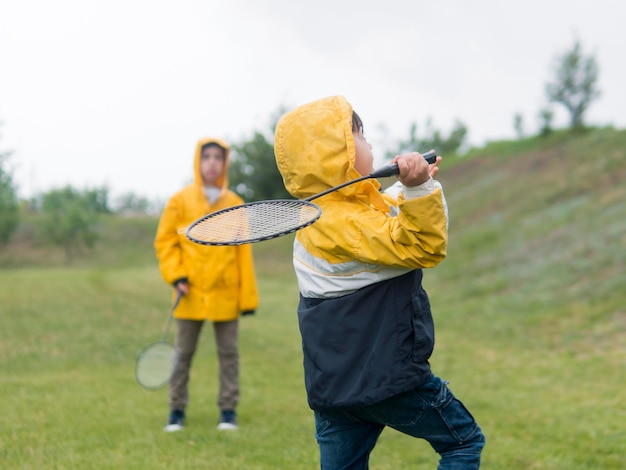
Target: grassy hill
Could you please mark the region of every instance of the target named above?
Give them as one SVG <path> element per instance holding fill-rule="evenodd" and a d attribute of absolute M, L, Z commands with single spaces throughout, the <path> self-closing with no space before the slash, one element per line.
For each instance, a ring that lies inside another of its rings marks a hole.
<path fill-rule="evenodd" d="M 465 291 L 504 300 L 513 307 L 532 311 L 577 304 L 593 304 L 594 309 L 618 314 L 623 309 L 626 280 L 626 132 L 606 129 L 592 131 L 574 138 L 560 133 L 549 139 L 531 139 L 520 142 L 493 144 L 441 171 L 451 213 L 451 237 L 449 258 L 438 272 L 449 282 L 465 285 Z M 528 302 L 539 303 L 528 310 Z"/>
<path fill-rule="evenodd" d="M 450 211 L 450 240 L 447 260 L 424 276 L 437 324 L 437 343 L 432 362 L 436 373 L 446 379 L 476 416 L 487 437 L 483 469 L 616 469 L 624 467 L 626 387 L 626 130 L 594 129 L 574 136 L 559 131 L 547 137 L 494 143 L 461 157 L 446 157 L 440 172 Z M 31 218 L 25 220 L 15 241 L 0 249 L 0 368 L 4 380 L 0 393 L 5 412 L 0 431 L 0 458 L 7 468 L 185 468 L 318 469 L 312 417 L 306 405 L 302 381 L 300 342 L 295 316 L 297 290 L 290 261 L 291 236 L 253 245 L 261 291 L 261 307 L 255 316 L 241 321 L 242 379 L 241 430 L 234 436 L 215 432 L 216 361 L 211 333 L 207 331 L 195 364 L 189 427 L 173 437 L 160 431 L 167 413 L 165 390 L 149 393 L 136 386 L 132 373 L 134 357 L 142 346 L 159 338 L 169 307 L 169 292 L 159 276 L 152 246 L 157 219 L 109 217 L 101 221 L 100 240 L 95 249 L 66 265 L 62 252 L 36 237 Z M 386 430 L 372 456 L 372 469 L 435 468 L 437 459 L 427 445 Z"/>
<path fill-rule="evenodd" d="M 441 170 L 451 213 L 449 258 L 429 276 L 439 304 L 464 331 L 461 337 L 451 324 L 444 331 L 451 343 L 474 342 L 474 352 L 483 362 L 480 383 L 496 387 L 488 405 L 517 414 L 521 428 L 535 437 L 518 435 L 509 442 L 515 448 L 526 445 L 546 448 L 541 459 L 523 458 L 502 468 L 621 468 L 626 462 L 614 446 L 613 454 L 599 442 L 626 444 L 626 428 L 617 422 L 625 420 L 626 399 L 619 390 L 626 386 L 626 132 L 602 128 L 574 137 L 562 132 L 543 139 L 494 143 Z M 497 445 L 505 445 L 502 436 L 511 436 L 511 422 L 498 426 Z M 573 459 L 581 440 L 587 440 L 593 444 Z"/>

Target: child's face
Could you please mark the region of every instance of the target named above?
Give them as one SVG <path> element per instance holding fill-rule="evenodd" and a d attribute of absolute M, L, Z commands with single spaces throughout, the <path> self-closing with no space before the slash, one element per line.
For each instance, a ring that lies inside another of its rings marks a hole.
<path fill-rule="evenodd" d="M 373 172 L 373 164 L 374 158 L 372 152 L 372 146 L 367 141 L 361 130 L 357 130 L 353 132 L 355 144 L 355 149 L 356 153 L 355 160 L 355 168 L 363 177 Z"/>
<path fill-rule="evenodd" d="M 217 186 L 217 181 L 222 174 L 223 173 L 225 158 L 224 150 L 215 146 L 205 148 L 202 152 L 200 162 L 200 172 L 205 186 Z"/>

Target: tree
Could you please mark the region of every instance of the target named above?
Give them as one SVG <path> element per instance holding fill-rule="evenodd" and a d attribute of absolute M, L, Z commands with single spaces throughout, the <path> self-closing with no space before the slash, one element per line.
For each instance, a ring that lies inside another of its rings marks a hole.
<path fill-rule="evenodd" d="M 435 149 L 440 154 L 447 154 L 457 152 L 464 142 L 466 138 L 468 130 L 465 124 L 457 120 L 453 128 L 447 136 L 444 136 L 442 132 L 433 127 L 432 119 L 428 118 L 426 122 L 425 136 L 418 138 L 417 131 L 417 123 L 413 122 L 410 127 L 409 138 L 406 140 L 401 140 L 396 143 L 393 151 L 385 152 L 388 159 L 397 154 L 416 151 L 425 152 L 431 149 Z"/>
<path fill-rule="evenodd" d="M 538 118 L 539 116 L 540 126 L 539 135 L 543 137 L 549 135 L 552 131 L 552 122 L 554 114 L 552 110 L 548 107 L 544 107 L 539 113 Z"/>
<path fill-rule="evenodd" d="M 65 252 L 66 260 L 70 261 L 84 247 L 92 248 L 98 238 L 95 229 L 98 213 L 103 212 L 100 203 L 94 203 L 94 195 L 99 193 L 89 190 L 81 192 L 69 186 L 61 189 L 55 189 L 43 194 L 41 204 L 43 216 L 40 222 L 40 227 L 46 238 L 50 240 L 55 244 L 63 247 Z"/>
<path fill-rule="evenodd" d="M 523 118 L 522 114 L 518 113 L 517 112 L 514 116 L 514 128 L 517 135 L 518 139 L 522 139 L 524 136 L 524 125 Z"/>
<path fill-rule="evenodd" d="M 115 205 L 115 213 L 149 214 L 152 206 L 149 200 L 132 192 L 127 192 L 117 197 Z"/>
<path fill-rule="evenodd" d="M 275 160 L 273 142 L 260 131 L 255 131 L 251 139 L 232 145 L 233 153 L 229 169 L 229 183 L 240 196 L 246 200 L 284 199 L 291 197 L 285 188 Z M 270 131 L 273 136 L 279 118 L 285 113 L 286 108 L 282 105 L 270 116 Z"/>
<path fill-rule="evenodd" d="M 593 101 L 601 95 L 596 87 L 599 71 L 594 55 L 583 56 L 580 43 L 577 39 L 572 48 L 556 60 L 555 69 L 556 76 L 554 82 L 546 84 L 546 92 L 549 102 L 557 103 L 563 105 L 570 114 L 570 129 L 584 128 L 584 115 Z"/>
<path fill-rule="evenodd" d="M 234 190 L 246 200 L 281 199 L 290 197 L 284 186 L 282 178 L 275 161 L 273 143 L 267 140 L 263 134 L 256 131 L 251 140 L 232 145 L 234 154 L 229 169 L 229 181 Z"/>
<path fill-rule="evenodd" d="M 109 206 L 109 189 L 103 186 L 103 187 L 91 189 L 87 189 L 82 192 L 82 196 L 87 204 L 97 213 L 111 213 Z"/>
<path fill-rule="evenodd" d="M 13 177 L 11 172 L 7 167 L 7 162 L 12 152 L 0 152 L 0 243 L 7 243 L 16 231 L 19 224 L 19 207 L 17 193 L 17 189 L 13 181 Z"/>

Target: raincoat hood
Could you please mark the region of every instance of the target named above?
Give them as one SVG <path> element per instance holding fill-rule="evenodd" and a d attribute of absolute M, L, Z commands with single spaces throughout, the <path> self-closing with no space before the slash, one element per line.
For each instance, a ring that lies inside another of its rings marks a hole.
<path fill-rule="evenodd" d="M 230 146 L 223 140 L 216 138 L 207 137 L 199 140 L 196 147 L 194 161 L 194 183 L 202 187 L 204 186 L 203 179 L 200 170 L 200 164 L 202 149 L 203 146 L 210 143 L 214 143 L 225 149 L 225 159 L 223 171 L 217 181 L 217 186 L 223 190 L 228 187 L 228 177 L 227 179 L 230 153 Z"/>
<path fill-rule="evenodd" d="M 355 168 L 355 144 L 352 132 L 352 122 L 353 108 L 343 96 L 332 96 L 302 106 L 284 115 L 277 124 L 274 143 L 277 166 L 282 175 L 285 187 L 292 196 L 301 199 L 311 196 L 329 188 L 366 175 L 360 175 Z M 347 186 L 339 191 L 344 197 L 369 198 L 369 202 L 386 209 L 382 197 L 378 191 L 380 187 L 378 181 L 371 179 Z"/>

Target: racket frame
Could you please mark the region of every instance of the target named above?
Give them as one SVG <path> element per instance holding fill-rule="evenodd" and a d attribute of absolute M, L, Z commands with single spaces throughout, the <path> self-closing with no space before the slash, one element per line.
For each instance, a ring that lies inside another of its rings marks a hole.
<path fill-rule="evenodd" d="M 148 345 L 141 350 L 137 357 L 135 364 L 135 377 L 138 384 L 145 389 L 150 390 L 157 390 L 159 389 L 168 383 L 171 377 L 171 363 L 175 353 L 175 349 L 172 344 L 164 340 L 159 340 Z M 156 349 L 164 349 L 163 354 L 167 354 L 169 358 L 168 362 L 169 366 L 168 375 L 163 374 L 163 379 L 150 384 L 147 381 L 142 379 L 143 375 L 140 371 L 142 368 L 142 364 L 145 364 L 145 360 L 151 356 Z"/>
<path fill-rule="evenodd" d="M 142 361 L 150 350 L 154 349 L 159 345 L 167 345 L 171 350 L 171 358 L 175 353 L 175 348 L 171 343 L 166 340 L 173 320 L 173 315 L 183 295 L 183 292 L 177 289 L 177 295 L 172 308 L 169 314 L 167 323 L 161 338 L 160 340 L 149 344 L 142 349 L 137 356 L 135 363 L 135 379 L 139 385 L 148 390 L 156 390 L 168 383 L 171 377 L 172 370 L 171 369 L 171 360 L 170 363 L 170 368 L 168 372 L 167 378 L 155 385 L 148 385 L 141 380 L 139 372 L 141 368 Z"/>
<path fill-rule="evenodd" d="M 274 199 L 276 200 L 266 200 L 250 202 L 244 204 L 223 209 L 209 214 L 193 222 L 185 231 L 186 237 L 191 241 L 198 244 L 212 246 L 234 246 L 264 241 L 286 235 L 301 229 L 312 224 L 319 219 L 322 213 L 321 207 L 307 200 Z M 194 237 L 192 233 L 194 228 L 203 224 L 206 220 L 215 218 L 234 211 L 239 211 L 269 203 L 274 204 L 284 203 L 294 207 L 307 208 L 311 209 L 313 213 L 309 218 L 305 219 L 302 223 L 292 226 L 288 229 L 261 236 L 244 239 L 225 241 L 204 240 Z"/>

